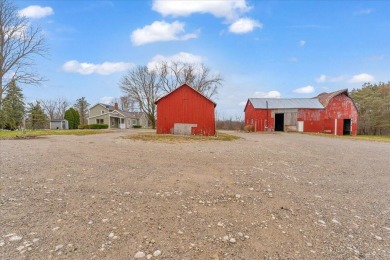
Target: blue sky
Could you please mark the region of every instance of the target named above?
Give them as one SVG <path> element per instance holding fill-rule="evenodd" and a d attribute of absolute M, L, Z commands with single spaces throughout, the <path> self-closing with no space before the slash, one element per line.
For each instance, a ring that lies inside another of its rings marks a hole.
<path fill-rule="evenodd" d="M 224 117 L 243 118 L 243 105 L 249 97 L 279 97 L 283 98 L 308 97 L 345 88 L 351 89 L 361 87 L 364 82 L 386 82 L 390 80 L 390 1 L 270 1 L 230 0 L 174 1 L 163 0 L 127 1 L 15 1 L 21 13 L 30 18 L 31 24 L 41 27 L 45 34 L 50 52 L 46 59 L 38 58 L 36 71 L 48 80 L 40 86 L 22 86 L 27 101 L 63 97 L 72 102 L 83 96 L 92 104 L 108 101 L 123 94 L 118 87 L 119 79 L 135 65 L 150 65 L 159 60 L 179 60 L 194 63 L 202 62 L 224 78 L 223 86 L 215 98 L 218 114 Z"/>

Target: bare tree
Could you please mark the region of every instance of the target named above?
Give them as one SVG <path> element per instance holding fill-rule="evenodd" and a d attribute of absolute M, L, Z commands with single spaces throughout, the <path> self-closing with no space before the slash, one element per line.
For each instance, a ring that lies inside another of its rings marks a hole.
<path fill-rule="evenodd" d="M 61 97 L 60 97 L 55 100 L 40 100 L 40 105 L 50 120 L 57 119 L 63 119 L 66 111 L 70 104 L 65 98 Z"/>
<path fill-rule="evenodd" d="M 122 110 L 129 112 L 134 112 L 135 110 L 135 106 L 136 100 L 135 100 L 131 97 L 128 95 L 124 95 L 119 98 L 121 111 Z"/>
<path fill-rule="evenodd" d="M 48 51 L 41 29 L 32 27 L 27 18 L 19 15 L 17 8 L 13 2 L 9 0 L 0 0 L 0 105 L 1 107 L 3 93 L 7 90 L 9 81 L 14 80 L 17 82 L 27 84 L 39 84 L 44 79 L 36 73 L 33 69 L 35 65 L 34 60 L 34 56 L 45 56 Z"/>
<path fill-rule="evenodd" d="M 41 106 L 47 116 L 48 116 L 49 120 L 51 120 L 56 119 L 57 105 L 57 104 L 56 100 L 39 100 Z"/>
<path fill-rule="evenodd" d="M 223 80 L 219 74 L 213 74 L 209 71 L 211 70 L 203 64 L 194 64 L 182 62 L 167 62 L 163 61 L 158 64 L 155 69 L 158 74 L 162 91 L 168 93 L 172 91 L 182 84 L 187 84 L 206 96 L 210 98 L 217 94 L 218 87 L 221 87 L 222 80 Z"/>
<path fill-rule="evenodd" d="M 156 106 L 154 102 L 158 99 L 160 90 L 158 83 L 158 77 L 157 72 L 153 70 L 149 70 L 146 66 L 139 66 L 135 68 L 130 70 L 127 74 L 123 76 L 119 84 L 120 87 L 123 92 L 138 103 L 140 110 L 145 113 L 148 119 L 151 123 L 153 129 L 155 128 L 156 120 Z"/>
<path fill-rule="evenodd" d="M 65 117 L 65 113 L 68 108 L 69 108 L 70 104 L 65 98 L 61 97 L 60 97 L 56 99 L 57 105 L 57 107 L 56 118 L 61 119 L 63 119 Z"/>

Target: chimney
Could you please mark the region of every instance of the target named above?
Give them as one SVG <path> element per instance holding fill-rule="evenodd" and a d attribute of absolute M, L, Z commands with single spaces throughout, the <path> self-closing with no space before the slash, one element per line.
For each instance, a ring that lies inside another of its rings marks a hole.
<path fill-rule="evenodd" d="M 116 101 L 114 105 L 115 110 L 119 110 L 118 103 Z"/>

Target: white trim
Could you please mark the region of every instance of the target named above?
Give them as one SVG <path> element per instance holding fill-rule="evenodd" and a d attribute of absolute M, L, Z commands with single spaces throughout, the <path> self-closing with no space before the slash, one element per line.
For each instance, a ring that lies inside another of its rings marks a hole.
<path fill-rule="evenodd" d="M 337 119 L 335 119 L 335 126 L 334 135 L 337 135 Z"/>
<path fill-rule="evenodd" d="M 127 118 L 125 116 L 121 117 L 122 116 L 117 116 L 113 115 L 111 112 L 109 113 L 102 114 L 105 116 L 108 115 L 109 116 L 113 116 L 114 118 L 114 116 L 118 118 Z M 100 117 L 103 115 L 98 115 L 96 116 L 88 117 L 88 119 L 91 119 L 96 117 Z"/>
<path fill-rule="evenodd" d="M 352 124 L 353 126 L 352 121 L 352 117 L 350 120 L 350 135 L 353 135 L 352 130 Z"/>

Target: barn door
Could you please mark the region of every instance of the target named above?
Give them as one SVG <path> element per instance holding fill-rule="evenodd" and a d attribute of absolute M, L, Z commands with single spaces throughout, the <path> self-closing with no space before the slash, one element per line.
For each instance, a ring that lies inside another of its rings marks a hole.
<path fill-rule="evenodd" d="M 351 135 L 351 119 L 344 119 L 343 122 L 343 135 Z"/>
<path fill-rule="evenodd" d="M 275 113 L 275 131 L 284 131 L 284 113 Z"/>
<path fill-rule="evenodd" d="M 297 124 L 298 122 L 298 126 L 297 129 L 298 127 L 298 132 L 303 132 L 304 130 L 304 121 L 298 121 Z"/>

